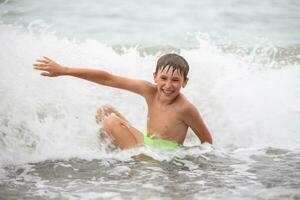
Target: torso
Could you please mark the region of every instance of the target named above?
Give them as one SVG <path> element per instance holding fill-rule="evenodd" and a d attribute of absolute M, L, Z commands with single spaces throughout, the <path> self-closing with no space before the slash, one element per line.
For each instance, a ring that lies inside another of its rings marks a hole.
<path fill-rule="evenodd" d="M 154 100 L 155 94 L 146 100 L 148 105 L 147 126 L 148 136 L 151 136 L 153 138 L 157 138 L 169 140 L 182 144 L 186 136 L 187 131 L 188 127 L 184 122 L 182 118 L 181 108 L 183 103 L 187 100 L 181 94 L 176 98 L 172 104 L 168 105 L 162 105 L 158 102 Z"/>

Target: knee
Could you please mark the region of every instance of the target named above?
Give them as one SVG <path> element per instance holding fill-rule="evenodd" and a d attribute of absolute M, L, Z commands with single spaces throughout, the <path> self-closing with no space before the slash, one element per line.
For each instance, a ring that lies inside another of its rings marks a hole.
<path fill-rule="evenodd" d="M 96 110 L 96 116 L 95 114 L 96 122 L 99 123 L 103 122 L 104 118 L 108 117 L 110 115 L 115 112 L 115 108 L 113 106 L 109 105 L 104 105 L 100 107 Z"/>
<path fill-rule="evenodd" d="M 105 113 L 110 114 L 115 112 L 116 110 L 112 105 L 108 104 L 104 105 L 102 107 Z"/>
<path fill-rule="evenodd" d="M 109 115 L 104 118 L 103 123 L 103 128 L 109 131 L 111 131 L 113 128 L 114 127 L 120 124 L 120 120 L 119 117 L 118 117 L 114 114 L 113 113 Z"/>
<path fill-rule="evenodd" d="M 97 109 L 96 113 L 101 113 L 106 116 L 110 115 L 110 114 L 115 112 L 116 110 L 112 105 L 106 104 L 102 106 Z"/>

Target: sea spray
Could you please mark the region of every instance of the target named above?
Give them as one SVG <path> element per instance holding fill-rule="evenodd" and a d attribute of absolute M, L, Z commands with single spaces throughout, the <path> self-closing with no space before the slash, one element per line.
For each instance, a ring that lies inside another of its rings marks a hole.
<path fill-rule="evenodd" d="M 164 53 L 159 51 L 153 54 L 141 53 L 138 47 L 123 48 L 122 52 L 93 40 L 87 40 L 82 42 L 58 37 L 52 33 L 36 33 L 8 25 L 1 24 L 0 40 L 3 47 L 0 52 L 1 68 L 1 110 L 1 121 L 0 125 L 1 135 L 1 163 L 27 162 L 38 160 L 79 157 L 80 158 L 95 157 L 102 158 L 107 153 L 100 148 L 98 133 L 100 128 L 95 122 L 95 112 L 98 107 L 104 104 L 112 104 L 119 110 L 140 130 L 144 132 L 146 125 L 146 115 L 147 111 L 145 101 L 135 94 L 112 88 L 108 88 L 71 77 L 48 78 L 40 76 L 38 71 L 33 70 L 32 65 L 36 59 L 47 56 L 64 65 L 79 67 L 87 67 L 106 70 L 121 75 L 151 81 L 157 58 Z M 179 53 L 187 59 L 191 67 L 189 83 L 183 92 L 199 109 L 213 136 L 215 148 L 263 148 L 271 146 L 281 148 L 299 148 L 299 125 L 298 121 L 300 116 L 299 99 L 300 72 L 298 63 L 289 63 L 279 68 L 274 67 L 274 60 L 268 63 L 255 59 L 249 59 L 249 56 L 255 57 L 254 53 L 242 55 L 237 53 L 225 51 L 208 39 L 199 40 L 198 48 L 188 49 L 180 49 Z M 199 141 L 190 130 L 185 146 L 200 145 Z"/>
<path fill-rule="evenodd" d="M 199 1 L 192 0 L 178 1 L 142 1 L 132 0 L 124 2 L 120 0 L 84 1 L 18 1 L 2 0 L 0 7 L 0 199 L 196 199 L 299 199 L 300 178 L 299 169 L 300 151 L 299 138 L 299 76 L 300 51 L 299 44 L 299 1 L 289 0 L 242 1 L 230 0 L 223 3 L 217 0 Z M 151 81 L 157 59 L 163 54 L 171 52 L 179 53 L 187 59 L 191 67 L 188 85 L 182 91 L 200 111 L 213 136 L 214 145 L 202 144 L 190 129 L 183 147 L 175 151 L 158 150 L 143 146 L 125 151 L 115 148 L 110 141 L 101 140 L 98 136 L 100 126 L 96 124 L 94 116 L 97 108 L 104 104 L 112 104 L 138 128 L 145 133 L 147 108 L 143 99 L 134 94 L 116 89 L 108 88 L 71 77 L 50 78 L 41 76 L 31 67 L 36 59 L 47 56 L 64 65 L 79 67 L 89 67 L 106 70 L 116 74 Z"/>

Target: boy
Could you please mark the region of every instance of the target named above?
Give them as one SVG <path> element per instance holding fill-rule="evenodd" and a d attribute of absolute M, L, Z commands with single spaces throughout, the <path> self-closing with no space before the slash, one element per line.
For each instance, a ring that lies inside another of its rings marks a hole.
<path fill-rule="evenodd" d="M 147 124 L 147 136 L 132 126 L 116 109 L 111 106 L 103 106 L 97 111 L 96 118 L 97 122 L 101 122 L 103 126 L 103 130 L 111 136 L 116 144 L 122 149 L 129 149 L 145 143 L 150 145 L 175 148 L 183 144 L 189 126 L 198 137 L 202 143 L 206 142 L 212 144 L 212 138 L 199 113 L 196 107 L 192 104 L 180 93 L 181 87 L 184 88 L 188 81 L 187 75 L 190 67 L 184 58 L 176 54 L 167 54 L 159 58 L 157 63 L 156 70 L 153 74 L 155 84 L 142 80 L 137 80 L 115 75 L 105 71 L 100 70 L 73 68 L 61 66 L 52 60 L 46 57 L 37 61 L 34 65 L 34 68 L 42 71 L 41 75 L 52 77 L 66 75 L 77 77 L 103 85 L 127 90 L 138 94 L 145 98 L 148 107 Z"/>

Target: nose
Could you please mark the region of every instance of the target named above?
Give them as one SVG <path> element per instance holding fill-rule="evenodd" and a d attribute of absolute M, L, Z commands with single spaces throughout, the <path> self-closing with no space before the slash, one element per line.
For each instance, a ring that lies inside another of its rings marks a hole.
<path fill-rule="evenodd" d="M 165 86 L 166 88 L 170 88 L 172 86 L 172 82 L 170 81 L 166 81 Z"/>

